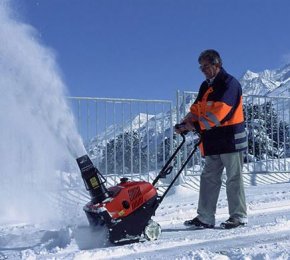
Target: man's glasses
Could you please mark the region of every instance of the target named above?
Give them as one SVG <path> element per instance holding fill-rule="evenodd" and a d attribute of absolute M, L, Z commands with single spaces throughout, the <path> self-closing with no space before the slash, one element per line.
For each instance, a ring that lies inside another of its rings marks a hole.
<path fill-rule="evenodd" d="M 206 64 L 204 65 L 200 65 L 199 68 L 201 71 L 209 69 L 212 65 L 213 64 Z"/>

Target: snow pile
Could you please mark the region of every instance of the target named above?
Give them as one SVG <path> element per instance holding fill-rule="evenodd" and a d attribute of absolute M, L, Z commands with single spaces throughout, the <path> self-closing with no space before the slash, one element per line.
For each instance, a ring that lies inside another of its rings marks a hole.
<path fill-rule="evenodd" d="M 75 126 L 73 116 L 66 102 L 65 93 L 65 87 L 56 64 L 53 52 L 41 44 L 37 39 L 35 30 L 30 26 L 15 19 L 13 12 L 9 7 L 9 1 L 1 1 L 0 6 L 0 102 L 1 108 L 0 112 L 1 132 L 0 152 L 1 156 L 0 173 L 1 182 L 0 193 L 0 204 L 1 210 L 0 223 L 11 221 L 43 220 L 49 218 L 57 218 L 58 212 L 55 207 L 43 202 L 48 200 L 50 191 L 56 194 L 60 184 L 59 180 L 56 176 L 56 169 L 64 169 L 63 162 L 69 163 L 74 158 L 83 155 L 85 151 Z"/>

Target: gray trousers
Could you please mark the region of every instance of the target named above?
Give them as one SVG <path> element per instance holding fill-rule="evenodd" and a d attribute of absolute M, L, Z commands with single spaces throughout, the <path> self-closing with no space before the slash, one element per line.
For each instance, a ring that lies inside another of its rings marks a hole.
<path fill-rule="evenodd" d="M 227 178 L 226 183 L 226 191 L 228 203 L 229 216 L 238 219 L 243 223 L 247 223 L 247 213 L 243 180 L 242 172 L 243 160 L 243 152 L 235 152 L 226 154 L 207 156 L 205 158 L 205 165 L 202 172 L 200 182 L 200 187 L 198 207 L 197 211 L 199 220 L 208 224 L 215 224 L 215 219 L 216 207 L 222 183 L 222 174 L 224 167 L 226 170 L 226 174 Z"/>

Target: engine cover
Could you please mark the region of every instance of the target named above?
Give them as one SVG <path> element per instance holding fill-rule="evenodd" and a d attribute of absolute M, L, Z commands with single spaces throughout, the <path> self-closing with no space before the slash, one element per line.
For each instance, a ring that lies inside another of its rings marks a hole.
<path fill-rule="evenodd" d="M 143 181 L 139 181 L 135 182 L 131 181 L 123 181 L 117 185 L 110 188 L 108 190 L 110 194 L 110 198 L 106 199 L 100 206 L 105 207 L 111 218 L 116 219 L 126 217 L 139 208 L 148 201 L 157 195 L 157 191 L 155 187 L 151 184 L 147 182 Z"/>

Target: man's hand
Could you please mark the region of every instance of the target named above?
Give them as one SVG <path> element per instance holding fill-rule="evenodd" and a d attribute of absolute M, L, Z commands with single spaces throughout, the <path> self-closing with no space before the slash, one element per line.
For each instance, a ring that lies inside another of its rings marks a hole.
<path fill-rule="evenodd" d="M 188 126 L 188 124 L 184 122 L 183 122 L 179 124 L 176 124 L 174 128 L 176 133 L 179 134 L 187 134 L 188 132 L 193 130 L 193 128 L 189 129 Z"/>

